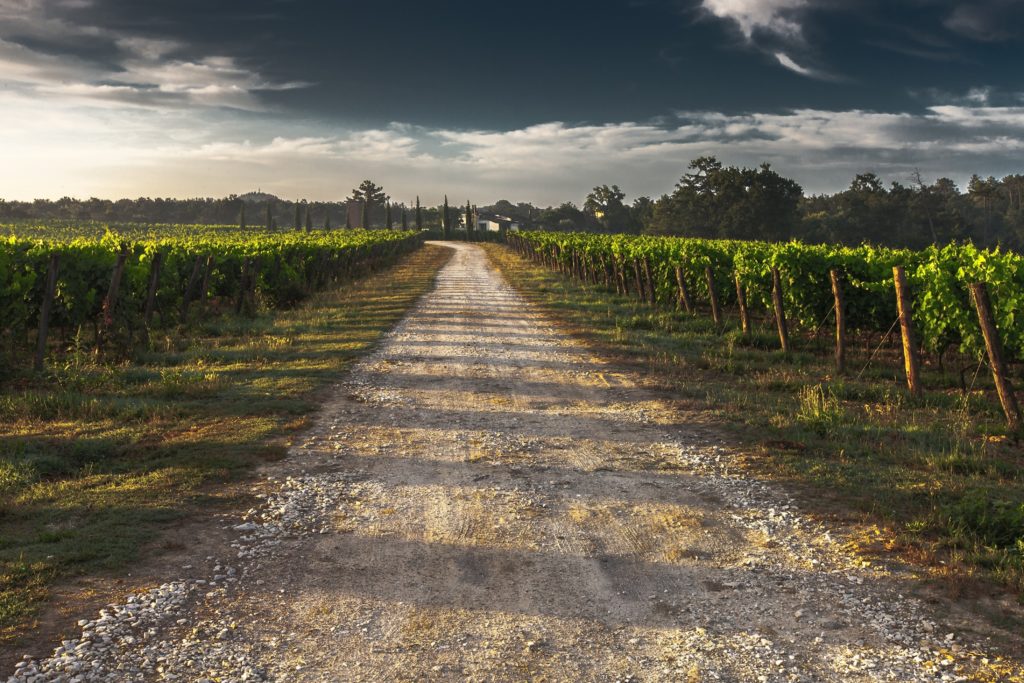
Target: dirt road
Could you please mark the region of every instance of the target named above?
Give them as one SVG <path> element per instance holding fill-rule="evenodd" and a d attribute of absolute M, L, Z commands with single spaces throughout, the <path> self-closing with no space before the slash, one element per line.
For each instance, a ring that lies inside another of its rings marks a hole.
<path fill-rule="evenodd" d="M 869 566 L 843 551 L 833 532 L 805 520 L 783 491 L 730 472 L 731 454 L 711 433 L 555 329 L 506 285 L 477 247 L 455 243 L 453 259 L 438 277 L 437 287 L 343 382 L 302 444 L 265 474 L 263 504 L 229 523 L 233 546 L 182 568 L 180 578 L 82 625 L 84 638 L 65 642 L 54 659 L 22 665 L 18 679 L 79 680 L 482 681 L 752 681 L 996 680 L 1021 669 L 978 646 L 960 619 L 915 599 L 910 577 Z"/>

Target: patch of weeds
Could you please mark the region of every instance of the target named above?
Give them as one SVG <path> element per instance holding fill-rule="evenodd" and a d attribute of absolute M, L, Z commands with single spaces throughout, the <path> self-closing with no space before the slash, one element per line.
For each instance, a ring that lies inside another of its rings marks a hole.
<path fill-rule="evenodd" d="M 736 348 L 755 349 L 764 351 L 779 349 L 779 344 L 778 337 L 770 333 L 753 330 L 748 334 L 744 334 L 741 329 L 732 329 L 725 333 L 724 339 L 731 347 Z"/>
<path fill-rule="evenodd" d="M 215 393 L 220 388 L 218 376 L 215 372 L 177 368 L 168 368 L 161 371 L 159 384 L 160 394 L 166 398 L 193 398 L 205 396 Z"/>
<path fill-rule="evenodd" d="M 993 489 L 977 488 L 965 493 L 961 499 L 945 509 L 950 536 L 955 539 L 971 544 L 977 544 L 1001 550 L 1021 551 L 1024 547 L 1024 501 L 1006 499 Z"/>
<path fill-rule="evenodd" d="M 805 426 L 815 431 L 823 437 L 833 433 L 845 422 L 846 412 L 840 401 L 831 388 L 821 384 L 804 386 L 797 394 L 798 406 L 796 413 L 796 420 Z"/>
<path fill-rule="evenodd" d="M 0 460 L 0 495 L 10 491 L 22 488 L 37 480 L 38 473 L 31 463 L 21 459 L 15 460 L 8 457 Z"/>

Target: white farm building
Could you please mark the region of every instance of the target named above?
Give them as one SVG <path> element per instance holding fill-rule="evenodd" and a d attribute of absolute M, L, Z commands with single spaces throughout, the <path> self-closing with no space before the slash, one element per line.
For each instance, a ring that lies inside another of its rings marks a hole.
<path fill-rule="evenodd" d="M 486 231 L 490 232 L 519 231 L 519 223 L 510 218 L 501 215 L 480 213 L 477 217 L 477 229 L 482 232 Z"/>

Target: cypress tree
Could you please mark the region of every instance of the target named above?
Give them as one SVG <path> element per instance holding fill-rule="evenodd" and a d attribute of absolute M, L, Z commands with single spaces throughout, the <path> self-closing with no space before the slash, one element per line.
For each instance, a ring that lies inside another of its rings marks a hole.
<path fill-rule="evenodd" d="M 369 202 L 363 201 L 361 208 L 361 223 L 360 227 L 367 230 L 370 226 L 369 213 Z"/>
<path fill-rule="evenodd" d="M 402 230 L 404 231 L 408 230 L 408 226 L 407 213 L 404 203 L 402 207 L 401 218 L 401 222 Z"/>
<path fill-rule="evenodd" d="M 467 234 L 467 240 L 472 241 L 475 235 L 475 227 L 472 223 L 472 215 L 470 202 L 468 200 L 465 209 L 465 222 Z"/>
<path fill-rule="evenodd" d="M 325 217 L 324 230 L 327 231 L 331 230 L 330 215 L 329 209 L 328 209 Z"/>
<path fill-rule="evenodd" d="M 386 226 L 389 230 L 393 229 L 392 208 L 390 202 L 386 202 Z"/>
<path fill-rule="evenodd" d="M 273 219 L 272 203 L 268 200 L 266 207 L 266 228 L 268 231 L 273 229 L 274 222 Z"/>
<path fill-rule="evenodd" d="M 239 219 L 239 228 L 243 231 L 246 227 L 245 204 L 243 200 L 240 206 Z"/>
<path fill-rule="evenodd" d="M 447 195 L 445 195 L 444 200 L 442 216 L 442 232 L 444 240 L 448 240 L 450 236 L 450 216 Z"/>
<path fill-rule="evenodd" d="M 297 231 L 301 228 L 301 205 L 297 200 L 295 204 L 294 219 L 294 223 L 293 228 Z"/>
<path fill-rule="evenodd" d="M 417 195 L 416 200 L 415 218 L 416 230 L 422 230 L 423 226 L 422 216 L 422 212 L 419 198 Z"/>
<path fill-rule="evenodd" d="M 311 210 L 309 205 L 307 204 L 305 216 L 305 228 L 306 232 L 311 232 L 313 228 L 313 224 L 311 216 Z"/>
<path fill-rule="evenodd" d="M 345 225 L 346 229 L 351 230 L 353 226 L 351 222 L 351 213 L 349 209 L 349 205 L 350 204 L 346 203 L 345 214 Z"/>

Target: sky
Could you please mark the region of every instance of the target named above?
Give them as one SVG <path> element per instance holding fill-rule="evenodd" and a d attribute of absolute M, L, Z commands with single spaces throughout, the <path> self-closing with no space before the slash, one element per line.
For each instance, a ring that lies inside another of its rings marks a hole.
<path fill-rule="evenodd" d="M 515 3 L 270 0 L 0 0 L 0 199 L 226 196 L 261 189 L 287 199 L 341 200 L 364 178 L 374 179 L 397 201 L 436 203 L 444 195 L 482 205 L 502 198 L 544 205 L 581 201 L 596 184 L 618 184 L 632 198 L 670 193 L 691 159 L 710 153 L 729 165 L 755 166 L 765 161 L 813 194 L 843 190 L 855 174 L 870 171 L 907 185 L 917 170 L 926 181 L 950 176 L 963 188 L 972 172 L 985 176 L 1024 172 L 1024 0 L 545 0 L 519 0 Z"/>

